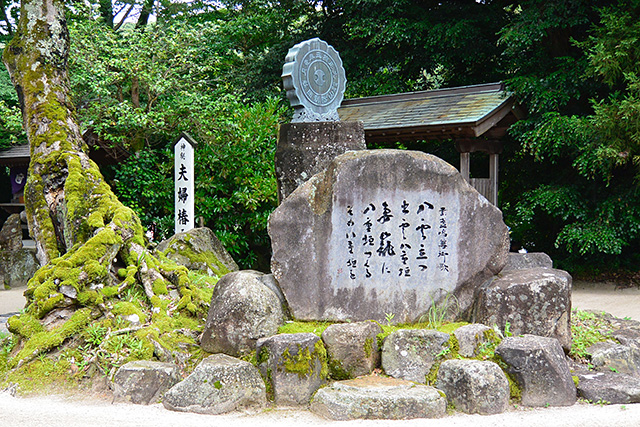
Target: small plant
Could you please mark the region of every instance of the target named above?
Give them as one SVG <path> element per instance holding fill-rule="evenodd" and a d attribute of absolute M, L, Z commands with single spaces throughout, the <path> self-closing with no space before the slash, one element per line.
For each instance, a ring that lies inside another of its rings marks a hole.
<path fill-rule="evenodd" d="M 573 339 L 573 343 L 569 355 L 575 359 L 583 361 L 587 361 L 588 357 L 587 349 L 597 342 L 606 341 L 613 338 L 611 335 L 612 327 L 602 319 L 602 317 L 593 313 L 577 310 L 572 311 L 571 328 Z"/>
<path fill-rule="evenodd" d="M 93 346 L 99 346 L 104 339 L 107 333 L 108 329 L 100 324 L 93 324 L 86 328 L 85 335 L 85 340 Z"/>
<path fill-rule="evenodd" d="M 392 322 L 395 316 L 395 314 L 391 312 L 389 313 L 385 313 L 385 319 L 387 326 L 391 326 L 391 322 Z"/>
<path fill-rule="evenodd" d="M 614 367 L 609 367 L 610 370 L 615 373 L 619 373 L 619 371 Z"/>
<path fill-rule="evenodd" d="M 433 298 L 427 313 L 419 319 L 418 323 L 426 322 L 430 328 L 437 329 L 442 326 L 446 319 L 459 312 L 459 304 L 457 299 L 453 294 L 447 293 L 442 300 L 438 304 Z"/>
<path fill-rule="evenodd" d="M 510 331 L 511 325 L 509 321 L 505 322 L 504 333 L 504 337 L 512 337 L 513 333 L 512 335 L 511 329 Z"/>

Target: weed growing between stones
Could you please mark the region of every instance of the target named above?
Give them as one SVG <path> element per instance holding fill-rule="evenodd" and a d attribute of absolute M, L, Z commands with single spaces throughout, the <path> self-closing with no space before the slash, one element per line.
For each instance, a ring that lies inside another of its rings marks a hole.
<path fill-rule="evenodd" d="M 600 316 L 594 313 L 580 310 L 572 310 L 571 327 L 573 342 L 569 355 L 574 359 L 583 363 L 588 363 L 588 356 L 587 349 L 595 343 L 614 339 L 611 334 L 614 329 Z"/>

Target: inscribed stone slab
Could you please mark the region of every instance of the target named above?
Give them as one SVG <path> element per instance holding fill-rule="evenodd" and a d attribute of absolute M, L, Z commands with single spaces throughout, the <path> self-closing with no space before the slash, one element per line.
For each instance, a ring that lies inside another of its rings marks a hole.
<path fill-rule="evenodd" d="M 397 150 L 352 151 L 336 157 L 326 170 L 316 175 L 291 194 L 270 216 L 269 227 L 273 251 L 272 270 L 283 290 L 295 318 L 302 320 L 360 321 L 370 319 L 383 321 L 392 313 L 394 322 L 412 322 L 418 320 L 435 303 L 454 300 L 463 313 L 471 306 L 474 289 L 504 266 L 508 250 L 508 233 L 500 211 L 466 183 L 455 168 L 436 157 L 420 152 Z"/>

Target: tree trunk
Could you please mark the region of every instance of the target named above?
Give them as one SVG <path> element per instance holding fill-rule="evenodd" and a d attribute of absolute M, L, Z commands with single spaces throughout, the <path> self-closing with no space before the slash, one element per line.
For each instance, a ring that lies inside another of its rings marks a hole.
<path fill-rule="evenodd" d="M 69 41 L 62 0 L 22 0 L 19 26 L 13 39 L 4 52 L 3 58 L 19 97 L 25 128 L 31 148 L 31 159 L 25 193 L 25 200 L 30 232 L 36 242 L 39 261 L 43 266 L 29 283 L 27 291 L 27 312 L 9 324 L 10 330 L 28 340 L 33 332 L 25 331 L 19 326 L 34 320 L 39 320 L 61 309 L 88 307 L 91 313 L 61 332 L 63 340 L 77 333 L 94 317 L 112 316 L 109 310 L 127 288 L 138 286 L 145 291 L 148 309 L 156 313 L 185 308 L 194 315 L 202 316 L 205 302 L 196 299 L 185 269 L 172 266 L 148 253 L 141 223 L 133 211 L 119 202 L 103 178 L 96 164 L 88 157 L 71 102 L 67 72 Z M 30 360 L 40 352 L 60 344 L 59 336 L 54 340 L 40 340 L 38 344 L 27 345 L 15 359 L 19 363 Z M 171 289 L 178 291 L 180 301 L 170 301 Z"/>

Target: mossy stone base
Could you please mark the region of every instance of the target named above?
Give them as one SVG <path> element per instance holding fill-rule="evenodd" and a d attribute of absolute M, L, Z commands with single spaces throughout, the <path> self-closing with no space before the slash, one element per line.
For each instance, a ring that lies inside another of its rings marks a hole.
<path fill-rule="evenodd" d="M 300 333 L 298 334 L 281 334 L 258 340 L 257 345 L 257 354 L 258 366 L 273 400 L 277 405 L 294 406 L 304 406 L 308 405 L 312 396 L 324 382 L 328 372 L 326 350 L 319 337 L 310 333 Z"/>

